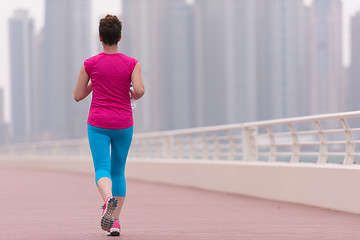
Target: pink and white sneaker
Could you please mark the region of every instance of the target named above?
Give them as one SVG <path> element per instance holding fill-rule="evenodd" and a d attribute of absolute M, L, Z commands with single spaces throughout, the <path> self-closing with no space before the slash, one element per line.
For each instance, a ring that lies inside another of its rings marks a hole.
<path fill-rule="evenodd" d="M 115 220 L 114 220 L 113 224 L 109 231 L 110 235 L 113 236 L 119 236 L 121 232 L 121 228 L 120 223 L 118 219 L 117 219 Z"/>
<path fill-rule="evenodd" d="M 110 229 L 113 225 L 114 221 L 112 217 L 112 215 L 116 207 L 117 207 L 118 201 L 115 197 L 109 196 L 105 201 L 104 205 L 102 206 L 103 210 L 102 216 L 101 219 L 101 226 L 102 230 L 107 231 L 111 230 Z"/>

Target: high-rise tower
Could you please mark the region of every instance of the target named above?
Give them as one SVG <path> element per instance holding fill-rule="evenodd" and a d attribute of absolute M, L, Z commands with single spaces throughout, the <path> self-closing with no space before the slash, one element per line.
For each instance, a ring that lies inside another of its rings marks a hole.
<path fill-rule="evenodd" d="M 346 98 L 347 100 L 346 106 L 348 111 L 358 111 L 360 108 L 360 102 L 358 98 L 359 94 L 360 84 L 359 78 L 360 74 L 360 48 L 359 44 L 360 40 L 360 12 L 359 12 L 351 18 L 351 63 L 348 70 L 348 81 Z"/>
<path fill-rule="evenodd" d="M 33 97 L 31 91 L 31 87 L 33 83 L 33 40 L 34 36 L 33 23 L 33 19 L 28 14 L 26 10 L 15 10 L 13 17 L 9 20 L 10 64 L 10 73 L 11 79 L 10 83 L 11 91 L 11 139 L 16 142 L 27 140 L 32 131 L 31 127 L 32 121 L 32 114 L 31 109 L 33 102 Z"/>
<path fill-rule="evenodd" d="M 311 114 L 330 113 L 344 111 L 344 97 L 345 83 L 343 79 L 342 52 L 342 6 L 340 0 L 315 0 L 309 11 L 308 15 L 310 32 L 310 41 L 308 63 L 310 73 L 311 89 L 310 87 L 311 94 L 310 98 L 311 102 Z"/>
<path fill-rule="evenodd" d="M 52 138 L 77 138 L 86 136 L 86 121 L 89 105 L 89 100 L 88 98 L 77 104 L 73 99 L 73 91 L 79 72 L 84 60 L 90 56 L 91 38 L 90 28 L 91 0 L 64 0 L 60 1 L 56 0 L 46 0 L 46 10 L 44 34 L 44 42 L 45 54 L 44 52 L 45 86 L 46 92 L 44 97 L 46 102 L 45 106 L 46 112 L 45 117 L 45 127 Z"/>

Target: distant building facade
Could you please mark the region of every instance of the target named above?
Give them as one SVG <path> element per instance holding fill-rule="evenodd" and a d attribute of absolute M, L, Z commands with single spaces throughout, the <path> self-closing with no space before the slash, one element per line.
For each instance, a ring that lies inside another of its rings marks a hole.
<path fill-rule="evenodd" d="M 162 34 L 165 39 L 163 48 L 168 50 L 162 51 L 162 57 L 163 61 L 167 62 L 166 66 L 161 68 L 162 72 L 163 80 L 160 85 L 161 94 L 162 117 L 164 121 L 163 125 L 164 129 L 175 129 L 195 127 L 195 98 L 197 90 L 194 77 L 194 72 L 196 68 L 194 58 L 194 13 L 193 8 L 184 1 L 175 1 L 171 4 L 167 1 L 164 9 L 166 22 Z"/>
<path fill-rule="evenodd" d="M 73 99 L 73 91 L 79 72 L 84 60 L 90 56 L 91 50 L 91 37 L 90 28 L 91 0 L 76 0 L 78 1 L 64 0 L 60 1 L 54 0 L 46 0 L 45 25 L 43 35 L 44 47 L 47 51 L 43 54 L 44 74 L 44 89 L 46 89 L 42 97 L 45 102 L 44 107 L 45 111 L 44 120 L 44 130 L 47 134 L 49 138 L 78 138 L 86 136 L 86 122 L 90 99 L 88 98 L 77 104 Z"/>
<path fill-rule="evenodd" d="M 198 125 L 212 125 L 225 124 L 227 116 L 226 111 L 226 102 L 227 98 L 226 93 L 227 84 L 228 80 L 225 69 L 226 65 L 226 45 L 229 39 L 227 38 L 225 20 L 226 13 L 225 1 L 209 0 L 198 0 L 193 3 L 196 10 L 196 17 L 195 30 L 198 43 L 195 48 L 197 62 L 201 65 L 195 66 L 196 70 L 201 72 L 195 80 L 197 86 L 196 91 L 202 99 L 196 101 L 201 101 L 201 105 L 197 110 L 202 116 L 202 120 Z"/>
<path fill-rule="evenodd" d="M 45 97 L 47 93 L 47 89 L 45 87 L 47 86 L 45 76 L 45 55 L 46 51 L 44 48 L 44 29 L 43 29 L 34 36 L 34 62 L 33 66 L 34 78 L 31 88 L 32 93 L 33 97 L 32 112 L 32 127 L 33 131 L 32 136 L 32 140 L 37 141 L 44 140 L 48 139 L 47 132 L 48 129 L 46 127 L 48 123 L 47 120 L 47 113 L 45 108 L 47 101 Z"/>
<path fill-rule="evenodd" d="M 306 41 L 305 35 L 306 31 L 305 24 L 306 19 L 305 10 L 306 10 L 302 0 L 287 1 L 281 0 L 268 1 L 262 0 L 257 0 L 257 35 L 255 39 L 257 43 L 257 76 L 258 101 L 257 110 L 257 119 L 262 120 L 298 116 L 305 113 L 299 110 L 307 107 L 308 102 L 306 100 L 308 95 L 307 80 L 305 76 L 306 70 L 306 57 L 305 53 Z"/>
<path fill-rule="evenodd" d="M 241 0 L 196 0 L 190 5 L 178 0 L 162 1 L 123 0 L 124 39 L 120 45 L 126 53 L 141 59 L 148 94 L 135 112 L 136 119 L 141 122 L 140 131 L 159 130 L 222 124 L 300 116 L 329 112 L 340 111 L 344 108 L 344 89 L 341 41 L 341 4 L 339 0 L 315 0 L 310 7 L 306 7 L 302 0 Z"/>
<path fill-rule="evenodd" d="M 308 60 L 309 78 L 311 82 L 310 109 L 310 114 L 334 113 L 335 112 L 344 111 L 345 105 L 345 92 L 344 69 L 342 63 L 342 5 L 340 0 L 314 0 L 313 5 L 310 7 L 308 16 L 310 33 L 309 55 Z"/>
<path fill-rule="evenodd" d="M 359 97 L 360 83 L 360 44 L 359 46 L 360 40 L 360 12 L 359 12 L 351 18 L 351 63 L 348 69 L 347 74 L 347 80 L 348 80 L 346 96 L 347 102 L 346 107 L 347 105 L 347 111 L 360 111 L 360 101 Z"/>
<path fill-rule="evenodd" d="M 29 139 L 32 133 L 32 113 L 31 109 L 33 102 L 33 95 L 31 91 L 31 87 L 33 84 L 33 46 L 34 34 L 33 19 L 29 17 L 26 10 L 16 10 L 12 18 L 9 19 L 10 66 L 10 70 L 11 116 L 11 125 L 10 132 L 12 141 L 17 142 L 25 141 Z"/>
<path fill-rule="evenodd" d="M 257 34 L 257 16 L 258 6 L 256 1 L 250 0 L 239 1 L 235 0 L 224 1 L 224 23 L 223 27 L 225 32 L 224 38 L 225 44 L 224 52 L 225 56 L 224 78 L 225 89 L 226 123 L 237 123 L 251 121 L 257 120 L 258 88 L 257 79 L 259 75 L 257 63 L 258 59 L 257 54 L 257 42 L 255 41 Z"/>
<path fill-rule="evenodd" d="M 163 0 L 122 0 L 123 10 L 123 37 L 120 43 L 120 51 L 133 57 L 138 59 L 142 67 L 142 71 L 146 90 L 144 97 L 140 100 L 134 112 L 135 130 L 139 132 L 148 131 L 154 131 L 178 128 L 186 128 L 193 127 L 194 107 L 192 90 L 193 86 L 193 57 L 192 52 L 193 44 L 193 36 L 187 32 L 192 30 L 193 9 L 183 0 L 175 0 L 171 1 Z M 175 103 L 178 107 L 174 108 Z"/>

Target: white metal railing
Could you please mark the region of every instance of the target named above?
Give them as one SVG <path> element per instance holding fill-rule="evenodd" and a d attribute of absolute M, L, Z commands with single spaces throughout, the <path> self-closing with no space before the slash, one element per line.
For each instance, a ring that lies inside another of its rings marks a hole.
<path fill-rule="evenodd" d="M 0 145 L 0 159 L 10 157 L 16 158 L 23 157 L 31 157 L 29 158 L 38 157 L 46 157 L 44 158 L 59 157 L 63 158 L 70 157 L 79 157 L 90 156 L 90 151 L 87 139 L 74 139 L 72 140 L 51 141 L 43 142 L 39 142 L 27 143 L 4 145 Z"/>
<path fill-rule="evenodd" d="M 242 161 L 292 162 L 335 163 L 350 164 L 357 163 L 360 158 L 360 111 L 292 118 L 209 127 L 158 132 L 153 133 L 135 134 L 130 152 L 130 158 L 159 159 L 167 159 L 171 160 L 182 159 Z M 7 145 L 0 147 L 0 157 L 37 156 L 90 156 L 87 139 L 77 140 L 37 143 Z"/>

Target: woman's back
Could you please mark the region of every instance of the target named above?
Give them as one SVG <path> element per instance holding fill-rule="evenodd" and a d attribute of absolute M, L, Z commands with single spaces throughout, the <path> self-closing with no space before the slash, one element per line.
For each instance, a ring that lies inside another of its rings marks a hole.
<path fill-rule="evenodd" d="M 96 127 L 116 129 L 128 128 L 133 125 L 132 111 L 129 92 L 131 81 L 131 76 L 135 66 L 138 61 L 135 59 L 120 53 L 109 54 L 104 52 L 87 59 L 84 63 L 85 70 L 91 79 L 93 92 L 92 100 L 88 120 L 88 124 L 92 125 Z"/>

